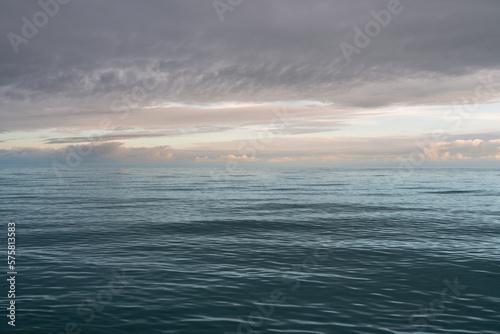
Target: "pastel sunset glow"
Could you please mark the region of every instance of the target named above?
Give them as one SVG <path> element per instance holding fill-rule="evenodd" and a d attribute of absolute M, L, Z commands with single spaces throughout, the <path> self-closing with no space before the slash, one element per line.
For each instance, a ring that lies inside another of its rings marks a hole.
<path fill-rule="evenodd" d="M 13 33 L 0 40 L 0 166 L 52 166 L 54 162 L 64 165 L 226 166 L 231 161 L 250 166 L 399 166 L 405 162 L 417 166 L 495 166 L 500 162 L 500 44 L 498 39 L 500 8 L 491 1 L 358 1 L 356 6 L 340 1 L 251 1 L 243 2 L 232 10 L 218 8 L 210 1 L 120 1 L 120 10 L 115 12 L 116 1 L 92 1 L 61 4 L 56 13 L 29 38 L 23 36 L 30 28 L 22 17 L 33 23 L 32 15 L 43 9 L 35 2 L 10 2 L 8 11 L 1 12 L 2 30 Z M 460 4 L 460 12 L 450 11 L 450 2 Z"/>

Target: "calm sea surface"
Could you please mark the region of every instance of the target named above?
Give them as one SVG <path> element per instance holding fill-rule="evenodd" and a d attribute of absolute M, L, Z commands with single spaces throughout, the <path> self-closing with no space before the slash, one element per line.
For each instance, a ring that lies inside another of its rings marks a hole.
<path fill-rule="evenodd" d="M 174 333 L 500 333 L 500 169 L 440 169 L 418 170 L 402 178 L 395 169 L 282 169 L 255 169 L 228 176 L 224 170 L 192 169 L 77 169 L 65 171 L 58 178 L 51 169 L 0 169 L 1 253 L 4 259 L 0 299 L 3 317 L 0 321 L 0 333 L 87 333 L 91 334 Z M 7 224 L 10 220 L 16 222 L 16 328 L 7 325 Z"/>

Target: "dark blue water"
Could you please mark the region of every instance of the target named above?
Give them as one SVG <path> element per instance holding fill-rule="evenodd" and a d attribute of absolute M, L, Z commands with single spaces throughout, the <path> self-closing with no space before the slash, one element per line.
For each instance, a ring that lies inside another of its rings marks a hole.
<path fill-rule="evenodd" d="M 188 169 L 82 169 L 66 170 L 59 179 L 51 169 L 0 169 L 0 185 L 1 251 L 7 261 L 7 222 L 15 221 L 17 242 L 16 328 L 8 327 L 6 315 L 0 321 L 0 333 L 324 333 L 500 333 L 500 169 L 449 169 L 417 170 L 401 178 L 397 170 L 365 170 L 307 169 L 287 170 L 255 169 L 228 176 L 224 170 Z M 7 283 L 2 283 L 0 292 L 3 314 L 7 315 Z"/>

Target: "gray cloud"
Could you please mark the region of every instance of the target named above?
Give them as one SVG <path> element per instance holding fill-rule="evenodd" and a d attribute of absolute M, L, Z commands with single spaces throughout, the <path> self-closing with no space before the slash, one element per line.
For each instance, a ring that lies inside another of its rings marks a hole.
<path fill-rule="evenodd" d="M 64 137 L 50 138 L 46 139 L 44 142 L 48 144 L 67 144 L 90 143 L 97 143 L 113 141 L 137 139 L 141 138 L 172 137 L 192 134 L 196 134 L 225 131 L 231 128 L 227 127 L 220 127 L 203 127 L 179 130 L 175 130 L 156 132 L 149 132 L 113 133 L 89 135 L 89 136 Z"/>
<path fill-rule="evenodd" d="M 52 138 L 46 139 L 44 143 L 51 144 L 63 144 L 86 143 L 98 141 L 101 142 L 121 140 L 134 139 L 141 138 L 164 137 L 168 135 L 164 133 L 157 133 L 159 134 L 151 133 L 125 133 L 123 134 L 108 134 L 100 135 L 85 137 L 74 137 Z"/>
<path fill-rule="evenodd" d="M 335 128 L 341 126 L 346 119 L 368 115 L 352 109 L 328 105 L 322 106 L 295 106 L 291 107 L 260 105 L 236 108 L 232 107 L 223 107 L 211 109 L 202 109 L 194 107 L 169 107 L 147 108 L 140 110 L 132 110 L 128 113 L 93 110 L 81 110 L 66 108 L 40 111 L 30 110 L 23 113 L 24 117 L 18 117 L 22 112 L 11 112 L 2 116 L 2 120 L 12 131 L 19 130 L 33 130 L 47 128 L 59 128 L 61 132 L 76 131 L 91 129 L 99 129 L 102 122 L 109 120 L 114 131 L 126 128 L 131 129 L 135 128 L 161 130 L 165 135 L 172 136 L 225 131 L 247 125 L 263 125 L 267 126 L 279 115 L 280 120 L 288 124 L 286 131 L 294 126 L 308 125 L 309 129 L 314 130 L 311 121 L 323 125 L 330 125 Z M 124 115 L 128 116 L 122 119 Z"/>
<path fill-rule="evenodd" d="M 444 1 L 428 0 L 415 1 L 401 0 L 403 11 L 392 19 L 391 23 L 347 64 L 339 47 L 341 42 L 353 43 L 356 26 L 362 27 L 371 19 L 370 10 L 378 11 L 387 8 L 388 0 L 363 0 L 359 1 L 321 0 L 302 1 L 298 0 L 248 0 L 227 15 L 221 23 L 210 1 L 114 0 L 110 1 L 72 0 L 69 4 L 60 6 L 60 10 L 28 43 L 19 45 L 19 53 L 15 53 L 6 35 L 10 32 L 21 34 L 22 16 L 30 19 L 40 8 L 35 1 L 2 1 L 5 7 L 0 14 L 0 26 L 4 37 L 0 41 L 0 116 L 15 116 L 20 123 L 23 113 L 51 116 L 43 110 L 60 107 L 107 111 L 120 93 L 129 91 L 151 76 L 145 69 L 156 65 L 156 76 L 161 83 L 158 88 L 148 93 L 145 103 L 172 101 L 188 103 L 231 101 L 255 102 L 311 99 L 359 107 L 381 106 L 397 103 L 448 103 L 459 95 L 474 89 L 478 80 L 473 75 L 479 71 L 498 71 L 500 55 L 500 3 L 492 0 L 479 1 L 453 0 Z"/>

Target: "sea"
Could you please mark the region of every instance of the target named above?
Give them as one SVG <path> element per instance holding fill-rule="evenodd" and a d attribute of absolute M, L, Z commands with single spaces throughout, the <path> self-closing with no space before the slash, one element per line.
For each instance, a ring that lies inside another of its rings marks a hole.
<path fill-rule="evenodd" d="M 207 333 L 285 333 L 296 334 L 373 333 L 442 333 L 475 334 L 500 333 L 500 169 L 417 169 L 404 171 L 391 169 L 303 168 L 249 168 L 235 172 L 212 168 L 78 168 L 55 172 L 50 168 L 0 168 L 0 250 L 3 260 L 0 289 L 0 333 L 52 334 Z M 15 274 L 8 274 L 8 225 L 13 222 L 15 226 Z M 10 280 L 15 275 L 15 298 L 9 298 Z M 13 299 L 15 303 L 15 327 L 9 309 Z"/>

